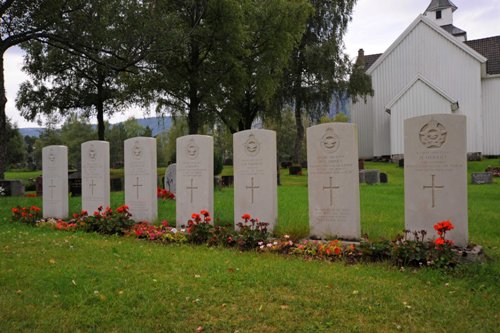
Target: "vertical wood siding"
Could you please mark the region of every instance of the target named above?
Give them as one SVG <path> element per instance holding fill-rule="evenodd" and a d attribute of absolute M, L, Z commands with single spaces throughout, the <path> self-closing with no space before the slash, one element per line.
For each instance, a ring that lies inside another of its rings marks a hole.
<path fill-rule="evenodd" d="M 500 155 L 500 76 L 495 76 L 497 77 L 483 79 L 482 85 L 483 89 L 483 109 L 484 143 L 484 148 L 483 155 Z"/>
<path fill-rule="evenodd" d="M 358 142 L 359 158 L 373 158 L 373 116 L 372 97 L 368 96 L 366 104 L 362 98 L 355 103 L 351 103 L 351 115 L 352 123 L 357 124 L 358 134 Z"/>
<path fill-rule="evenodd" d="M 483 122 L 481 118 L 482 103 L 481 94 L 481 63 L 475 59 L 435 31 L 424 22 L 420 22 L 383 61 L 372 73 L 372 82 L 375 93 L 373 100 L 373 134 L 374 156 L 391 155 L 391 146 L 390 115 L 385 112 L 385 107 L 403 88 L 407 86 L 420 74 L 459 102 L 458 114 L 463 114 L 467 116 L 467 152 L 483 152 Z M 415 96 L 415 99 L 426 99 L 425 94 L 421 96 Z M 360 131 L 364 128 L 360 125 Z"/>

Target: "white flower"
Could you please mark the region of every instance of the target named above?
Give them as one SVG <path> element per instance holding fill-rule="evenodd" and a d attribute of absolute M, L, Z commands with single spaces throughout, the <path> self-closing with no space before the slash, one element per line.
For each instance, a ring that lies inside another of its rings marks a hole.
<path fill-rule="evenodd" d="M 288 235 L 284 235 L 285 240 L 286 239 L 289 239 L 291 237 Z"/>
<path fill-rule="evenodd" d="M 274 240 L 273 245 L 278 245 L 278 243 L 279 242 L 275 241 Z"/>
<path fill-rule="evenodd" d="M 263 242 L 261 241 L 259 242 L 258 243 L 259 246 L 263 245 Z"/>
<path fill-rule="evenodd" d="M 267 247 L 271 248 L 269 247 L 272 247 L 272 245 L 273 244 L 269 243 L 268 242 Z"/>
<path fill-rule="evenodd" d="M 176 233 L 179 231 L 175 228 L 172 228 L 170 231 L 175 234 Z"/>
<path fill-rule="evenodd" d="M 263 249 L 264 247 L 264 245 L 260 245 L 260 249 Z"/>

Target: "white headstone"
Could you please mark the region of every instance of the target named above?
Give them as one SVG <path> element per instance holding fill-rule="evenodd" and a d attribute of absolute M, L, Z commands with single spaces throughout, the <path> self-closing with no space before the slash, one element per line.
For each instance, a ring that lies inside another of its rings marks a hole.
<path fill-rule="evenodd" d="M 198 213 L 202 210 L 207 210 L 213 217 L 214 213 L 213 203 L 214 179 L 213 162 L 214 158 L 213 151 L 213 139 L 211 136 L 199 135 L 189 135 L 178 138 L 176 142 L 176 221 L 177 228 L 187 223 L 193 213 Z"/>
<path fill-rule="evenodd" d="M 329 123 L 311 127 L 307 129 L 308 188 L 310 236 L 320 238 L 340 238 L 350 240 L 356 240 L 360 238 L 360 211 L 357 130 L 355 124 L 341 123 Z"/>
<path fill-rule="evenodd" d="M 170 192 L 174 194 L 176 193 L 176 163 L 173 163 L 168 166 L 165 172 L 164 187 L 166 189 Z"/>
<path fill-rule="evenodd" d="M 405 193 L 405 228 L 411 231 L 426 230 L 429 239 L 437 236 L 433 227 L 435 223 L 445 220 L 451 220 L 455 227 L 446 237 L 459 246 L 466 246 L 468 241 L 467 175 L 466 128 L 466 117 L 462 115 L 433 114 L 405 120 L 404 130 L 405 136 L 405 166 L 404 171 Z"/>
<path fill-rule="evenodd" d="M 137 222 L 144 221 L 153 222 L 157 217 L 157 166 L 156 141 L 154 138 L 140 137 L 136 137 L 125 140 L 124 145 L 125 185 L 125 202 L 128 206 L 133 219 Z"/>
<path fill-rule="evenodd" d="M 47 146 L 42 149 L 43 201 L 43 217 L 50 217 L 63 219 L 68 217 L 69 208 L 68 199 L 68 148 L 65 146 Z"/>
<path fill-rule="evenodd" d="M 110 159 L 109 146 L 109 142 L 101 141 L 89 141 L 81 144 L 81 150 L 82 200 L 82 210 L 86 211 L 90 214 L 97 210 L 99 206 L 106 207 L 110 206 L 110 170 L 109 165 Z"/>
<path fill-rule="evenodd" d="M 268 230 L 271 232 L 277 223 L 277 165 L 276 142 L 276 132 L 269 130 L 257 129 L 238 132 L 233 135 L 234 181 L 234 216 L 235 224 L 242 221 L 241 216 L 247 213 L 263 222 L 269 223 Z"/>

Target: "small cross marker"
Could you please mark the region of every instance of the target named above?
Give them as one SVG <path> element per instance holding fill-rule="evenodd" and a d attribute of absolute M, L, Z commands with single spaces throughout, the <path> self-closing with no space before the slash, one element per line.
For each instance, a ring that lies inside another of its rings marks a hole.
<path fill-rule="evenodd" d="M 93 198 L 94 192 L 94 188 L 97 184 L 94 183 L 94 179 L 92 179 L 92 181 L 89 185 L 89 186 L 91 189 L 91 195 Z"/>
<path fill-rule="evenodd" d="M 445 187 L 441 185 L 435 185 L 435 175 L 432 175 L 432 185 L 429 186 L 425 186 L 424 184 L 423 188 L 424 190 L 427 189 L 432 189 L 432 208 L 434 208 L 436 207 L 435 202 L 435 189 L 442 189 Z"/>
<path fill-rule="evenodd" d="M 135 187 L 136 187 L 136 191 L 137 201 L 139 198 L 139 187 L 142 187 L 143 185 L 144 184 L 139 184 L 139 177 L 136 177 L 136 184 L 132 185 Z"/>
<path fill-rule="evenodd" d="M 53 191 L 56 186 L 56 185 L 53 184 L 53 179 L 51 179 L 51 185 L 50 183 L 49 187 L 51 191 L 51 199 L 53 199 Z"/>
<path fill-rule="evenodd" d="M 194 187 L 193 184 L 193 179 L 192 177 L 190 181 L 191 185 L 191 186 L 186 187 L 186 189 L 190 190 L 190 203 L 193 203 L 193 190 L 199 189 L 197 188 L 199 187 Z"/>
<path fill-rule="evenodd" d="M 251 189 L 251 204 L 254 204 L 254 189 L 258 189 L 261 187 L 259 186 L 254 186 L 254 179 L 255 178 L 251 177 L 251 186 L 246 186 L 246 189 Z"/>
<path fill-rule="evenodd" d="M 329 186 L 323 186 L 323 190 L 327 190 L 328 189 L 330 193 L 330 206 L 333 206 L 333 189 L 338 189 L 341 187 L 337 186 L 333 186 L 332 181 L 333 181 L 332 177 L 329 177 Z"/>

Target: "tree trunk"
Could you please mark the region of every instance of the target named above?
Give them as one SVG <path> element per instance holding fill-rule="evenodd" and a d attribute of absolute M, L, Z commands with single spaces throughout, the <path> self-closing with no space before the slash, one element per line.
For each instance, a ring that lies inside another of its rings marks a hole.
<path fill-rule="evenodd" d="M 188 118 L 188 131 L 189 135 L 198 134 L 199 126 L 199 103 L 197 99 L 196 93 L 194 93 L 192 97 L 190 95 L 190 100 Z"/>
<path fill-rule="evenodd" d="M 304 129 L 302 121 L 302 99 L 300 93 L 296 94 L 295 103 L 295 111 L 296 133 L 294 151 L 293 162 L 297 164 L 301 164 L 300 156 L 304 134 Z"/>
<path fill-rule="evenodd" d="M 7 166 L 7 143 L 8 139 L 7 132 L 7 120 L 5 107 L 7 102 L 5 87 L 4 68 L 4 53 L 2 50 L 0 57 L 0 180 L 4 180 L 5 173 Z"/>
<path fill-rule="evenodd" d="M 97 114 L 97 118 L 98 140 L 104 141 L 105 139 L 105 134 L 104 113 L 104 98 L 103 89 L 104 81 L 100 76 L 98 80 L 97 93 L 97 99 L 96 106 Z"/>

